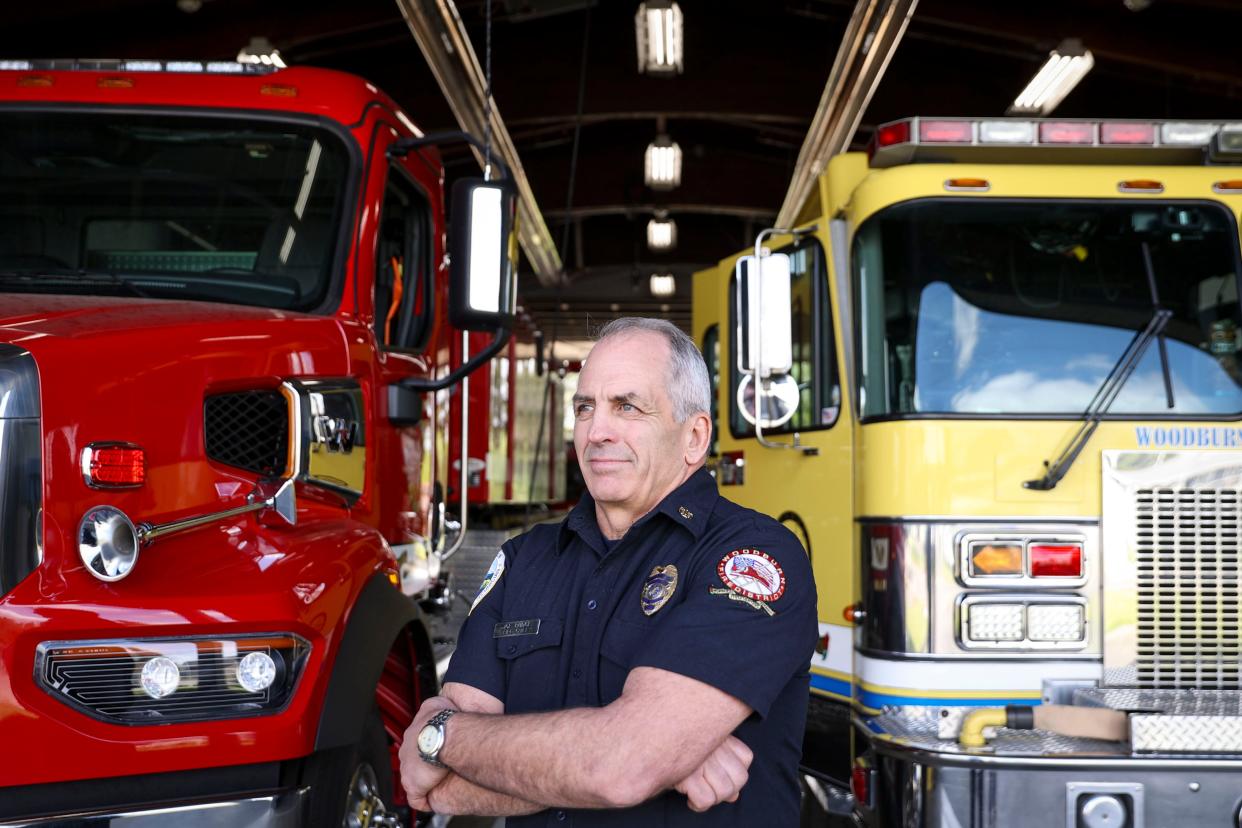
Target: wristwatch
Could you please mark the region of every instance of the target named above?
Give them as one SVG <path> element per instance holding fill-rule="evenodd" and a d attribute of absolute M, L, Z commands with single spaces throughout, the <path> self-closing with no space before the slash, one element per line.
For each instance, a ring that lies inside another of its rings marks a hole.
<path fill-rule="evenodd" d="M 446 722 L 458 711 L 453 709 L 444 709 L 434 715 L 420 730 L 417 736 L 416 744 L 422 759 L 428 763 L 441 768 L 447 767 L 438 757 L 446 742 Z"/>

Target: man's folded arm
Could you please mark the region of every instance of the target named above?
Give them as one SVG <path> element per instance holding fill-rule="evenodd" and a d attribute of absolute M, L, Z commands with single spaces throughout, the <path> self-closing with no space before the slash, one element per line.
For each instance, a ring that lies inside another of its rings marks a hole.
<path fill-rule="evenodd" d="M 435 813 L 448 815 L 513 816 L 529 814 L 544 810 L 547 806 L 488 789 L 469 781 L 458 774 L 450 772 L 428 795 L 429 804 Z M 501 700 L 483 691 L 462 683 L 448 682 L 442 688 L 441 695 L 447 698 L 461 711 L 493 715 L 503 714 L 504 706 Z"/>
<path fill-rule="evenodd" d="M 440 758 L 457 774 L 484 790 L 502 793 L 526 802 L 541 802 L 576 808 L 629 808 L 682 781 L 705 761 L 753 711 L 742 701 L 701 681 L 663 669 L 644 667 L 631 670 L 621 696 L 610 705 L 533 714 L 507 715 L 461 713 L 452 718 L 447 727 L 448 737 Z"/>

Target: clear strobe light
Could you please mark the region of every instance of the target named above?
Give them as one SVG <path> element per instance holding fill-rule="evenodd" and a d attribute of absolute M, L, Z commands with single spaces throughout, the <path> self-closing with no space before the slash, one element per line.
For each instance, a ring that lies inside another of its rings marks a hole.
<path fill-rule="evenodd" d="M 1083 607 L 1076 604 L 1033 604 L 1028 607 L 1028 636 L 1031 641 L 1080 641 L 1084 639 L 1084 620 Z"/>
<path fill-rule="evenodd" d="M 1021 641 L 1024 637 L 1024 607 L 1020 604 L 980 603 L 969 606 L 968 614 L 968 635 L 971 640 L 980 642 Z"/>
<path fill-rule="evenodd" d="M 144 692 L 153 699 L 162 699 L 172 694 L 177 688 L 180 682 L 180 671 L 176 663 L 170 658 L 163 656 L 157 656 L 147 661 L 142 667 L 140 679 L 141 686 Z"/>
<path fill-rule="evenodd" d="M 276 666 L 271 656 L 264 652 L 256 651 L 247 654 L 238 663 L 236 670 L 236 677 L 240 685 L 246 690 L 253 693 L 261 692 L 271 686 L 276 676 Z"/>

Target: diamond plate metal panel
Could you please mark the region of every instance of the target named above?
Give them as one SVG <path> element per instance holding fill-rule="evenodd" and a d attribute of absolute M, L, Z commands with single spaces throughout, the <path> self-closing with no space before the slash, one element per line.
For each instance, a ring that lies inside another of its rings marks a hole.
<path fill-rule="evenodd" d="M 900 740 L 903 745 L 942 753 L 977 754 L 979 749 L 961 747 L 956 741 L 956 731 L 960 729 L 961 717 L 973 708 L 948 708 L 916 707 L 912 716 L 905 715 L 908 708 L 891 708 L 869 721 L 884 732 Z M 986 751 L 998 755 L 1014 756 L 1065 755 L 1104 757 L 1130 755 L 1129 746 L 1124 743 L 1065 736 L 1044 731 L 1034 730 L 1027 731 L 996 728 L 994 734 L 989 727 L 984 734 L 990 739 Z M 943 732 L 953 731 L 953 737 L 941 736 L 942 720 L 948 723 Z"/>
<path fill-rule="evenodd" d="M 1242 716 L 1179 716 L 1135 714 L 1130 717 L 1131 739 L 1132 749 L 1136 752 L 1219 754 L 1224 753 L 1242 754 Z"/>
<path fill-rule="evenodd" d="M 1152 689 L 1176 688 L 1234 690 L 1242 688 L 1242 638 L 1239 634 L 1239 591 L 1242 587 L 1240 531 L 1242 524 L 1242 457 L 1236 452 L 1191 451 L 1183 452 L 1105 451 L 1102 458 L 1103 494 L 1102 542 L 1104 562 L 1105 681 L 1108 685 Z"/>

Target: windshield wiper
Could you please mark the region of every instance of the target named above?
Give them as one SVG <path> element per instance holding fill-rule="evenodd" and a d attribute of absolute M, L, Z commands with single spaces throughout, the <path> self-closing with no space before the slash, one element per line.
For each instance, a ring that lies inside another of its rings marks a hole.
<path fill-rule="evenodd" d="M 1144 329 L 1136 334 L 1109 373 L 1084 411 L 1082 424 L 1060 455 L 1053 461 L 1044 461 L 1045 473 L 1042 478 L 1024 481 L 1023 488 L 1045 491 L 1053 489 L 1068 472 L 1102 419 L 1116 399 L 1124 385 L 1136 369 L 1153 339 L 1158 340 L 1168 408 L 1174 407 L 1172 384 L 1163 332 L 1174 313 L 1160 306 L 1148 243 L 1144 240 L 1142 248 L 1154 312 Z"/>
<path fill-rule="evenodd" d="M 36 270 L 0 272 L 0 281 L 9 284 L 18 284 L 38 292 L 40 287 L 58 284 L 102 284 L 117 287 L 136 297 L 150 298 L 148 293 L 130 281 L 111 271 L 78 269 L 42 268 Z"/>

